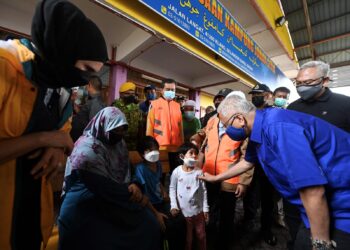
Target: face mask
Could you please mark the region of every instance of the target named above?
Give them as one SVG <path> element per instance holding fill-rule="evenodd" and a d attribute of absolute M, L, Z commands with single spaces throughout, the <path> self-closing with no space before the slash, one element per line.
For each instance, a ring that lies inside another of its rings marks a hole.
<path fill-rule="evenodd" d="M 247 137 L 247 135 L 243 126 L 243 128 L 236 128 L 233 126 L 229 126 L 226 130 L 226 134 L 228 135 L 231 140 L 238 141 L 242 141 L 246 139 Z"/>
<path fill-rule="evenodd" d="M 189 167 L 194 167 L 196 165 L 197 161 L 196 159 L 192 158 L 184 158 L 183 160 L 185 165 Z"/>
<path fill-rule="evenodd" d="M 185 118 L 188 119 L 193 119 L 195 116 L 195 112 L 193 111 L 185 111 L 184 114 Z"/>
<path fill-rule="evenodd" d="M 175 98 L 175 91 L 164 91 L 164 98 L 168 100 L 171 100 Z"/>
<path fill-rule="evenodd" d="M 159 151 L 155 150 L 153 151 L 151 151 L 145 154 L 144 157 L 146 161 L 154 163 L 158 161 L 159 159 L 159 155 L 160 155 Z"/>
<path fill-rule="evenodd" d="M 45 86 L 49 88 L 56 88 L 63 87 L 70 88 L 74 86 L 82 86 L 87 84 L 92 76 L 96 74 L 95 72 L 87 71 L 83 71 L 73 66 L 66 67 L 54 65 L 47 61 L 43 60 L 38 56 L 37 59 L 33 65 L 33 72 L 34 70 L 33 80 L 37 82 L 40 85 Z"/>
<path fill-rule="evenodd" d="M 323 85 L 322 82 L 317 85 L 308 85 L 310 86 L 305 85 L 301 86 L 297 86 L 297 91 L 301 98 L 301 99 L 305 100 L 309 100 L 313 97 L 318 93 L 321 91 Z"/>
<path fill-rule="evenodd" d="M 146 99 L 149 100 L 155 100 L 156 99 L 156 95 L 153 93 L 150 93 L 146 94 Z"/>
<path fill-rule="evenodd" d="M 260 107 L 263 106 L 264 102 L 265 104 L 264 97 L 265 96 L 253 96 L 252 98 L 252 102 L 256 107 Z"/>
<path fill-rule="evenodd" d="M 128 95 L 130 96 L 125 96 L 122 98 L 125 104 L 127 105 L 133 103 L 137 102 L 136 101 L 136 99 L 134 95 Z"/>
<path fill-rule="evenodd" d="M 274 104 L 276 104 L 274 105 L 278 107 L 282 107 L 286 106 L 287 102 L 287 100 L 283 98 L 275 98 Z"/>
<path fill-rule="evenodd" d="M 121 135 L 116 134 L 112 133 L 109 133 L 109 138 L 107 143 L 111 145 L 114 145 L 120 142 L 123 138 L 123 136 Z"/>

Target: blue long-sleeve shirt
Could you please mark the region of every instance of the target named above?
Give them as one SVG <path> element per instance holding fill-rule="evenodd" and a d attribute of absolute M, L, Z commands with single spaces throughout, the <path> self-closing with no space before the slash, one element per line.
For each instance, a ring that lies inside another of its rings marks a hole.
<path fill-rule="evenodd" d="M 309 223 L 299 195 L 299 190 L 306 187 L 321 185 L 325 186 L 328 203 L 330 210 L 331 220 L 335 227 L 346 232 L 350 233 L 350 135 L 342 130 L 322 120 L 315 117 L 294 111 L 278 109 L 257 110 L 250 138 L 250 143 L 247 150 L 245 158 L 248 162 L 260 162 L 267 176 L 276 189 L 289 201 L 300 208 L 305 225 L 309 228 Z"/>

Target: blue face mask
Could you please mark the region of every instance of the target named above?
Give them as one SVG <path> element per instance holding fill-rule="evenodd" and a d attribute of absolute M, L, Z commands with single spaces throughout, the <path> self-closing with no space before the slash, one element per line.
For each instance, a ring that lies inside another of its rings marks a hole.
<path fill-rule="evenodd" d="M 155 100 L 156 99 L 156 95 L 153 93 L 150 93 L 146 94 L 146 99 L 149 100 Z"/>
<path fill-rule="evenodd" d="M 229 137 L 232 140 L 237 141 L 241 141 L 245 140 L 248 136 L 245 131 L 244 127 L 240 128 L 235 128 L 235 127 L 231 125 L 226 128 L 226 133 Z M 233 119 L 235 119 L 235 115 L 232 115 Z"/>
<path fill-rule="evenodd" d="M 226 130 L 226 134 L 228 135 L 231 140 L 238 141 L 242 141 L 246 139 L 248 137 L 243 126 L 243 128 L 236 128 L 232 126 L 228 126 Z"/>
<path fill-rule="evenodd" d="M 175 97 L 175 91 L 164 91 L 164 98 L 168 100 L 173 100 Z"/>
<path fill-rule="evenodd" d="M 287 100 L 283 98 L 275 98 L 274 104 L 276 104 L 274 105 L 278 107 L 282 107 L 286 106 L 287 102 Z"/>

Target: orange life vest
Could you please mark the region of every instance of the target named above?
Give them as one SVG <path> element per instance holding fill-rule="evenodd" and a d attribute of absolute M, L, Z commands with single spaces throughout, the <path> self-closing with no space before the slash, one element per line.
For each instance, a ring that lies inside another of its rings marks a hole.
<path fill-rule="evenodd" d="M 203 171 L 213 175 L 217 175 L 224 172 L 235 165 L 239 161 L 241 154 L 240 148 L 242 141 L 233 141 L 225 133 L 219 140 L 219 119 L 216 115 L 208 121 L 207 127 L 206 131 L 208 140 L 207 145 L 205 149 L 205 162 L 203 166 Z M 224 181 L 233 184 L 239 184 L 239 176 Z"/>
<path fill-rule="evenodd" d="M 167 145 L 180 146 L 183 142 L 182 135 L 183 131 L 181 131 L 182 125 L 182 116 L 180 106 L 177 102 L 173 101 L 168 102 L 168 101 L 161 97 L 151 102 L 152 108 L 154 110 L 154 114 L 155 118 L 154 121 L 153 136 L 158 142 L 160 146 L 169 146 Z"/>

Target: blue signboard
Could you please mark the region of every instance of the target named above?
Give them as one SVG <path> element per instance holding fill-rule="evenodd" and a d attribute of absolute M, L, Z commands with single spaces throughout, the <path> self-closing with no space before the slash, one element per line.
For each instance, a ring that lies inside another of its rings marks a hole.
<path fill-rule="evenodd" d="M 272 86 L 276 86 L 282 79 L 287 80 L 282 72 L 252 39 L 243 28 L 223 5 L 218 0 L 138 0 L 187 33 L 219 55 L 259 82 Z"/>

